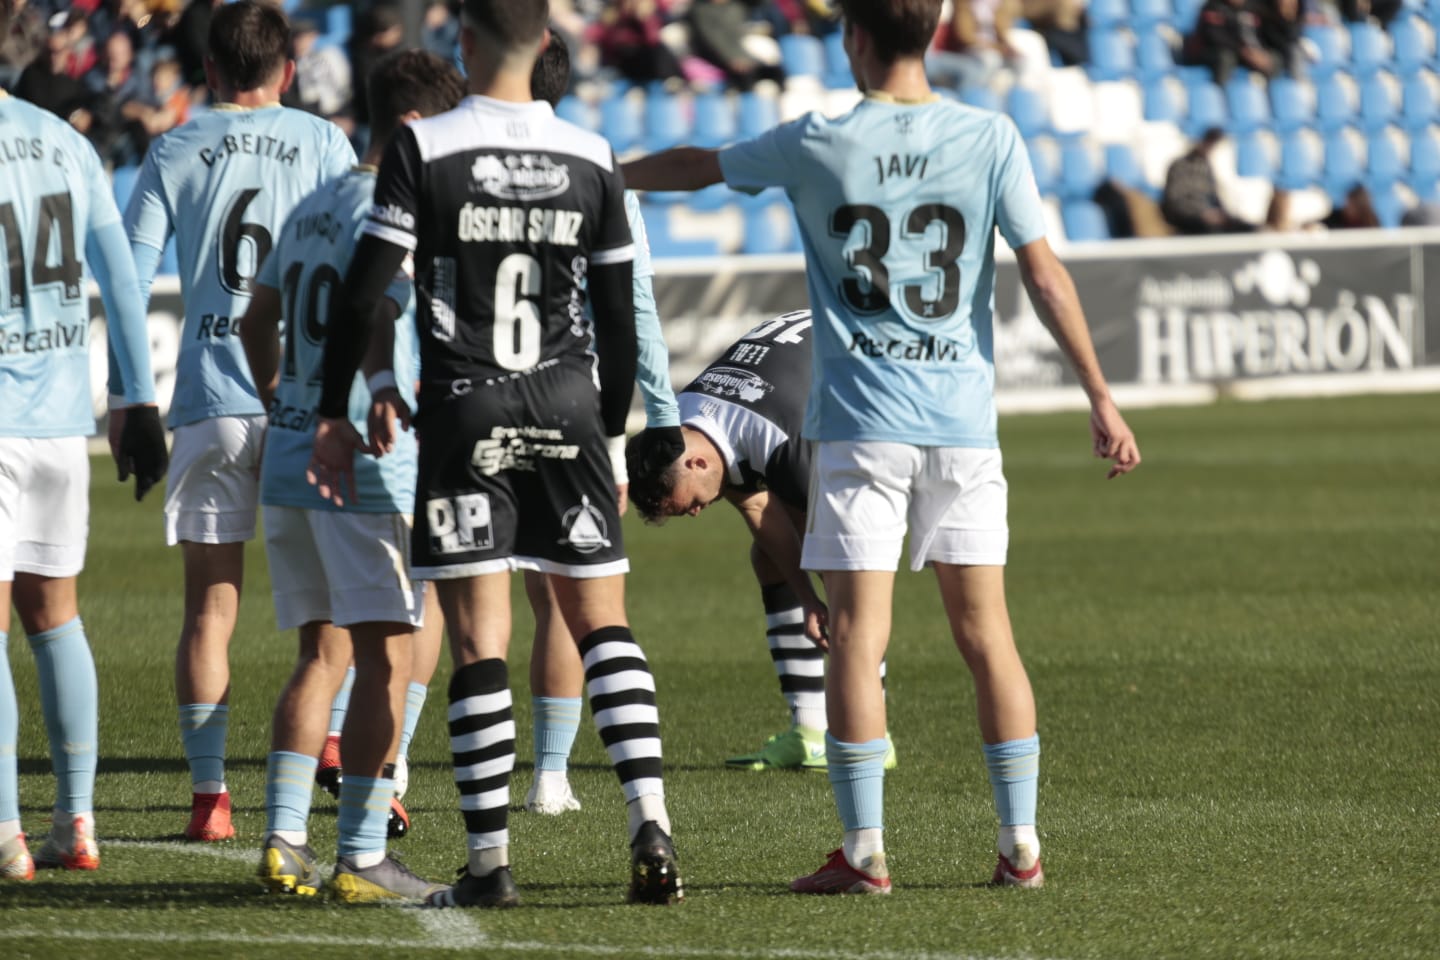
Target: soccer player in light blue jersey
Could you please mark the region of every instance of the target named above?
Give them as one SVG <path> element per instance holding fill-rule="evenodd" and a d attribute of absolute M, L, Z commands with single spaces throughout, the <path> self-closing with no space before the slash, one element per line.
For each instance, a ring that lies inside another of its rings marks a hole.
<path fill-rule="evenodd" d="M 321 884 L 314 851 L 307 844 L 307 816 L 330 706 L 354 657 L 355 673 L 342 744 L 344 776 L 339 787 L 339 855 L 331 890 L 344 902 L 423 898 L 444 886 L 426 883 L 386 855 L 387 815 L 394 801 L 393 767 L 411 675 L 412 645 L 425 617 L 424 586 L 409 576 L 409 545 L 416 472 L 416 444 L 413 434 L 391 429 L 393 410 L 408 422 L 417 377 L 412 282 L 402 272 L 381 302 L 380 331 L 367 362 L 368 386 L 358 373 L 348 401 L 351 426 L 371 432 L 372 455 L 383 444 L 385 456 L 363 455 L 355 461 L 353 494 L 342 508 L 318 496 L 305 478 L 315 434 L 327 295 L 340 281 L 374 203 L 375 172 L 393 131 L 405 122 L 453 109 L 463 96 L 463 83 L 454 69 L 433 54 L 410 50 L 379 62 L 368 79 L 372 109 L 372 141 L 362 165 L 323 186 L 292 211 L 261 271 L 240 331 L 250 368 L 269 413 L 260 490 L 278 626 L 299 629 L 300 659 L 276 706 L 267 774 L 267 829 L 258 875 L 271 891 L 313 896 Z M 378 419 L 371 430 L 372 393 Z"/>
<path fill-rule="evenodd" d="M 814 321 L 814 373 L 803 436 L 817 443 L 803 565 L 824 575 L 831 619 L 831 667 L 827 684 L 829 774 L 845 833 L 843 844 L 818 871 L 791 882 L 802 893 L 888 893 L 891 887 L 883 846 L 883 776 L 885 704 L 877 670 L 889 640 L 893 581 L 908 526 L 912 568 L 933 567 L 957 645 L 973 675 L 985 756 L 1000 822 L 994 883 L 1031 888 L 1044 883 L 1035 815 L 1039 753 L 1033 694 L 1011 632 L 1002 581 L 1008 538 L 1004 479 L 996 430 L 992 331 L 995 229 L 1014 250 L 1030 298 L 1072 365 L 1088 397 L 1094 453 L 1113 460 L 1111 478 L 1139 465 L 1139 446 L 1109 395 L 1072 281 L 1045 239 L 1041 207 L 1025 148 L 1012 122 L 1002 115 L 939 99 L 925 81 L 923 55 L 936 29 L 942 0 L 842 0 L 845 48 L 864 101 L 836 120 L 813 113 L 722 151 L 677 149 L 625 166 L 626 182 L 638 189 L 696 189 L 722 180 L 743 191 L 782 186 L 797 209 Z"/>
<path fill-rule="evenodd" d="M 286 216 L 303 197 L 353 166 L 356 157 L 343 133 L 331 123 L 278 103 L 293 78 L 294 64 L 287 59 L 289 27 L 278 7 L 250 0 L 218 6 L 210 26 L 206 78 L 220 102 L 216 108 L 151 144 L 124 219 L 144 292 L 172 232 L 178 246 L 185 315 L 169 422 L 175 434 L 165 507 L 167 543 L 181 544 L 185 584 L 184 611 L 176 667 L 179 725 L 192 780 L 192 816 L 184 835 L 192 841 L 216 841 L 234 836 L 224 770 L 230 687 L 228 647 L 236 620 L 243 577 L 243 545 L 254 536 L 264 412 L 245 362 L 237 331 L 263 263 Z"/>
<path fill-rule="evenodd" d="M 116 448 L 121 479 L 134 472 L 137 500 L 164 475 L 166 459 L 165 438 L 155 401 L 144 310 L 119 215 L 101 161 L 89 143 L 60 118 L 0 92 L 0 233 L 10 269 L 0 281 L 0 496 L 0 880 L 31 880 L 36 866 L 84 870 L 99 869 L 93 809 L 98 729 L 97 676 L 77 605 L 76 578 L 83 566 L 88 532 L 89 462 L 85 437 L 95 432 L 90 386 L 90 317 L 86 270 L 98 281 L 109 325 L 109 339 L 127 386 L 119 400 L 130 412 Z M 21 828 L 16 749 L 20 714 L 6 650 L 12 599 L 33 651 L 57 788 L 49 836 L 31 857 Z M 8 25 L 14 3 L 0 0 L 0 34 Z"/>

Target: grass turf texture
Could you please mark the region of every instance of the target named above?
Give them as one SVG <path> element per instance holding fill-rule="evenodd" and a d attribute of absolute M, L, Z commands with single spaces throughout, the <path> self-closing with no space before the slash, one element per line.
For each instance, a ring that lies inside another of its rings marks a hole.
<path fill-rule="evenodd" d="M 738 517 L 722 507 L 659 530 L 628 521 L 630 614 L 658 678 L 672 814 L 690 898 L 676 910 L 624 906 L 627 856 L 619 791 L 587 716 L 575 750 L 572 781 L 585 809 L 559 818 L 512 815 L 512 852 L 525 906 L 503 913 L 368 909 L 263 897 L 254 887 L 270 709 L 292 662 L 294 640 L 274 629 L 262 550 L 255 544 L 233 662 L 230 774 L 240 840 L 220 847 L 180 848 L 190 792 L 172 705 L 172 651 L 181 604 L 178 554 L 160 545 L 159 495 L 137 507 L 96 460 L 90 553 L 80 600 L 102 680 L 102 755 L 97 797 L 103 868 L 93 875 L 42 873 L 34 883 L 0 885 L 0 953 L 10 956 L 145 956 L 354 955 L 358 948 L 421 955 L 482 949 L 489 956 L 861 957 L 1433 957 L 1440 950 L 1439 649 L 1435 619 L 1440 548 L 1440 410 L 1435 396 L 1298 401 L 1133 413 L 1146 460 L 1139 474 L 1110 484 L 1087 454 L 1084 418 L 1075 414 L 1007 419 L 1001 426 L 1011 490 L 1010 609 L 1038 698 L 1044 747 L 1040 812 L 1049 886 L 1040 892 L 987 889 L 995 827 L 966 674 L 952 647 L 929 574 L 899 576 L 888 689 L 901 766 L 887 777 L 887 839 L 896 888 L 889 899 L 805 898 L 786 893 L 785 882 L 818 866 L 840 838 L 826 778 L 812 773 L 748 773 L 722 769 L 723 757 L 752 748 L 785 725 Z M 448 664 L 443 662 L 412 751 L 411 836 L 392 845 L 421 875 L 444 879 L 463 861 L 463 829 L 449 772 L 443 717 Z M 17 622 L 9 644 L 22 707 L 21 783 L 24 824 L 38 846 L 52 794 L 33 668 Z M 517 582 L 514 681 L 520 758 L 511 792 L 517 804 L 531 781 L 527 669 L 529 620 Z M 327 861 L 334 852 L 334 802 L 316 791 L 311 842 Z"/>

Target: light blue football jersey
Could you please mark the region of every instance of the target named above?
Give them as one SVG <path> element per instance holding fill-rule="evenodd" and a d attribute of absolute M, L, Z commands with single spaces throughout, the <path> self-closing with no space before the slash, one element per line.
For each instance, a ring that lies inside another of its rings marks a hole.
<path fill-rule="evenodd" d="M 807 263 L 807 280 L 814 319 L 815 366 L 803 435 L 816 440 L 886 440 L 931 446 L 997 447 L 992 333 L 995 227 L 1016 248 L 1045 237 L 1042 207 L 1022 138 L 1007 116 L 944 100 L 910 105 L 873 95 L 837 120 L 813 113 L 719 153 L 725 181 L 742 191 L 783 186 L 795 207 Z"/>
<path fill-rule="evenodd" d="M 329 300 L 340 287 L 373 202 L 376 169 L 362 166 L 326 184 L 302 201 L 288 218 L 256 282 L 280 291 L 284 327 L 279 386 L 269 416 L 261 478 L 261 499 L 264 504 L 315 509 L 337 509 L 307 482 L 305 472 L 310 460 L 321 393 L 323 345 Z M 411 513 L 417 466 L 414 432 L 400 432 L 394 451 L 379 459 L 358 453 L 355 459 L 356 500 L 345 507 L 348 512 Z M 411 409 L 415 408 L 414 386 L 417 376 L 417 348 L 411 279 L 401 275 L 386 292 L 402 311 L 395 323 L 394 371 L 399 391 Z M 362 375 L 357 373 L 350 392 L 349 417 L 364 436 L 371 397 Z"/>
<path fill-rule="evenodd" d="M 38 437 L 91 435 L 96 425 L 91 403 L 89 338 L 90 314 L 85 270 L 87 242 L 105 227 L 118 228 L 120 217 L 104 169 L 92 146 L 62 119 L 31 104 L 0 93 L 0 236 L 5 244 L 7 268 L 0 277 L 0 436 Z M 138 385 L 147 398 L 153 398 L 153 384 Z M 147 356 L 143 371 L 150 374 Z"/>
<path fill-rule="evenodd" d="M 185 314 L 169 421 L 172 427 L 218 416 L 259 414 L 263 411 L 248 371 L 237 329 L 261 266 L 273 244 L 275 233 L 296 204 L 326 181 L 345 173 L 357 160 L 345 134 L 336 125 L 302 111 L 276 106 L 248 109 L 223 104 L 151 144 L 124 218 L 132 243 L 163 250 L 172 231 L 176 238 Z"/>

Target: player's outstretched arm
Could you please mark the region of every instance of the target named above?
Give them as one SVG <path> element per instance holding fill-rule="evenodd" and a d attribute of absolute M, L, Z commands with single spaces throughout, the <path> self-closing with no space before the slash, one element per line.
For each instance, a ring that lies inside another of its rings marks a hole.
<path fill-rule="evenodd" d="M 654 154 L 622 165 L 621 169 L 626 184 L 630 189 L 646 191 L 694 191 L 720 182 L 724 179 L 717 151 L 691 147 L 680 147 Z"/>
<path fill-rule="evenodd" d="M 1073 280 L 1044 238 L 1019 247 L 1015 252 L 1025 287 L 1038 314 L 1067 357 L 1090 401 L 1091 409 L 1090 425 L 1095 456 L 1113 460 L 1107 479 L 1133 471 L 1142 462 L 1137 441 L 1115 404 L 1099 364 Z"/>
<path fill-rule="evenodd" d="M 801 600 L 805 614 L 805 632 L 807 637 L 823 650 L 828 648 L 828 610 L 816 592 L 810 578 L 801 567 L 801 534 L 784 503 L 768 491 L 749 493 L 727 490 L 724 495 L 742 515 L 756 545 L 784 575 L 787 583 Z"/>
<path fill-rule="evenodd" d="M 262 283 L 256 283 L 249 306 L 240 324 L 240 337 L 249 368 L 263 407 L 269 410 L 279 384 L 281 298 L 279 290 Z"/>

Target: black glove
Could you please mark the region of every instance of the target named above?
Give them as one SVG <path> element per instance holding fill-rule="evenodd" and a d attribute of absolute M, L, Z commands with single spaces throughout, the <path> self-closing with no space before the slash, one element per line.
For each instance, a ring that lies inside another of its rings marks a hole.
<path fill-rule="evenodd" d="M 135 406 L 127 409 L 118 449 L 119 480 L 123 482 L 133 472 L 136 481 L 135 498 L 138 503 L 152 487 L 164 478 L 168 465 L 168 455 L 165 432 L 160 420 L 158 408 L 154 406 Z"/>

